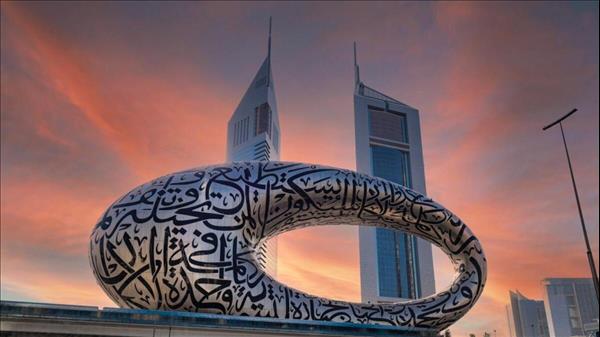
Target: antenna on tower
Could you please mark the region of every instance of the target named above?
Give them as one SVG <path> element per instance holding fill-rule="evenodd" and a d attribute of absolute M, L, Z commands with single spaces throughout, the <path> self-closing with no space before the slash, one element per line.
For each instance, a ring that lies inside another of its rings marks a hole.
<path fill-rule="evenodd" d="M 355 84 L 356 86 L 359 85 L 360 81 L 360 77 L 359 68 L 357 61 L 357 45 L 355 41 L 354 43 L 354 62 L 355 80 Z"/>
<path fill-rule="evenodd" d="M 268 43 L 268 56 L 267 54 L 268 64 L 267 83 L 267 88 L 270 84 L 271 70 L 271 40 L 272 22 L 272 18 L 270 15 L 269 20 L 269 24 Z"/>

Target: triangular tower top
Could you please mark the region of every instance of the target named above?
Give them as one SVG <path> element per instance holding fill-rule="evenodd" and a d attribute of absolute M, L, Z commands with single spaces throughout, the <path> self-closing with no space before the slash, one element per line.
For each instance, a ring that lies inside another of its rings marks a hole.
<path fill-rule="evenodd" d="M 381 100 L 395 103 L 410 107 L 410 106 L 376 90 L 366 85 L 361 81 L 360 76 L 360 71 L 357 59 L 357 45 L 354 41 L 354 61 L 355 83 L 355 95 L 365 96 Z"/>
<path fill-rule="evenodd" d="M 267 54 L 249 85 L 228 123 L 228 140 L 227 157 L 229 161 L 252 160 L 279 160 L 280 132 L 275 91 L 275 85 L 271 68 L 271 57 L 272 51 L 271 44 L 272 20 L 270 17 L 267 50 Z"/>

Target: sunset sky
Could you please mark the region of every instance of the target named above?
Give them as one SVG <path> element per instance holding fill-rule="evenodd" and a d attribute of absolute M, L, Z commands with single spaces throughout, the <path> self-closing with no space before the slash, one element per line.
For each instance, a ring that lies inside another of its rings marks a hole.
<path fill-rule="evenodd" d="M 225 161 L 227 122 L 266 54 L 268 17 L 273 16 L 273 69 L 281 126 L 282 160 L 309 162 L 355 169 L 352 44 L 356 40 L 363 82 L 420 110 L 428 195 L 460 216 L 481 240 L 489 262 L 488 286 L 474 309 L 451 329 L 455 336 L 497 330 L 497 337 L 508 336 L 504 307 L 513 288 L 532 298 L 542 298 L 542 277 L 589 277 L 589 270 L 559 129 L 542 132 L 542 126 L 574 108 L 580 109 L 564 125 L 595 257 L 598 263 L 599 179 L 599 120 L 598 81 L 599 37 L 598 2 L 453 3 L 339 3 L 234 3 L 120 3 L 1 2 L 1 299 L 115 306 L 96 284 L 87 260 L 88 239 L 97 218 L 120 195 L 138 185 L 166 173 Z M 313 294 L 359 301 L 358 228 L 341 226 L 306 229 L 285 234 L 279 240 L 279 280 Z M 453 274 L 447 258 L 435 248 L 436 282 L 438 291 L 450 283 Z"/>

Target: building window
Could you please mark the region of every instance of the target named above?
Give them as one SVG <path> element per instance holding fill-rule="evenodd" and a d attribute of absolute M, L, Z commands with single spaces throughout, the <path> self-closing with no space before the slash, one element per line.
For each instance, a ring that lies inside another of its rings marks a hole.
<path fill-rule="evenodd" d="M 233 140 L 234 146 L 238 145 L 238 124 L 237 121 L 234 125 L 234 130 L 233 132 L 234 138 Z"/>
<path fill-rule="evenodd" d="M 272 113 L 271 109 L 268 103 L 264 103 L 259 106 L 255 108 L 255 136 L 266 132 L 269 136 L 271 135 Z"/>
<path fill-rule="evenodd" d="M 420 298 L 420 292 L 419 288 L 420 278 L 418 270 L 417 249 L 416 238 L 403 232 L 382 228 L 376 228 L 379 293 L 381 297 Z M 390 147 L 375 145 L 371 145 L 371 158 L 373 174 L 374 175 L 404 186 L 411 187 L 409 156 L 408 152 Z"/>
<path fill-rule="evenodd" d="M 379 292 L 380 296 L 391 297 L 401 297 L 401 288 L 404 283 L 399 275 L 397 254 L 398 250 L 396 246 L 400 243 L 396 241 L 395 231 L 378 228 L 376 229 L 377 249 L 378 272 L 379 284 Z"/>
<path fill-rule="evenodd" d="M 274 147 L 276 152 L 279 152 L 279 146 L 280 138 L 279 140 L 280 134 L 278 128 L 275 126 L 273 126 L 273 139 L 272 137 Z"/>
<path fill-rule="evenodd" d="M 406 117 L 404 114 L 377 109 L 373 107 L 369 107 L 369 122 L 370 136 L 401 143 L 408 143 L 408 139 Z"/>
<path fill-rule="evenodd" d="M 400 231 L 382 228 L 376 228 L 379 292 L 379 296 L 399 298 L 411 298 L 415 299 L 420 297 L 418 269 L 417 268 L 418 262 L 416 259 L 416 238 Z"/>
<path fill-rule="evenodd" d="M 249 132 L 249 125 L 250 117 L 248 117 L 236 122 L 234 125 L 234 146 L 240 145 L 248 140 Z"/>
<path fill-rule="evenodd" d="M 262 161 L 266 161 L 270 160 L 270 147 L 267 141 L 263 141 L 254 145 L 254 155 L 253 160 Z"/>
<path fill-rule="evenodd" d="M 390 147 L 375 145 L 371 145 L 371 158 L 373 175 L 410 188 L 412 187 L 410 171 L 409 154 L 408 152 Z"/>

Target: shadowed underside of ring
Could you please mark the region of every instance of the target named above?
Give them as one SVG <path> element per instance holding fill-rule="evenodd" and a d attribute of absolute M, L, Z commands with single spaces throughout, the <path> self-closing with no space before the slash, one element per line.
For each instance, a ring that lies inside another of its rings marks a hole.
<path fill-rule="evenodd" d="M 486 260 L 478 240 L 461 220 L 443 207 L 419 193 L 385 180 L 342 169 L 307 164 L 283 162 L 243 162 L 194 169 L 164 176 L 133 189 L 108 208 L 95 227 L 90 238 L 90 263 L 100 286 L 121 307 L 191 311 L 274 318 L 380 324 L 398 326 L 443 329 L 462 317 L 474 304 L 482 292 L 486 278 Z M 348 224 L 385 227 L 417 235 L 435 244 L 451 258 L 458 276 L 446 290 L 425 298 L 400 303 L 380 304 L 351 303 L 316 297 L 288 287 L 269 277 L 259 266 L 254 249 L 264 240 L 302 226 Z"/>

